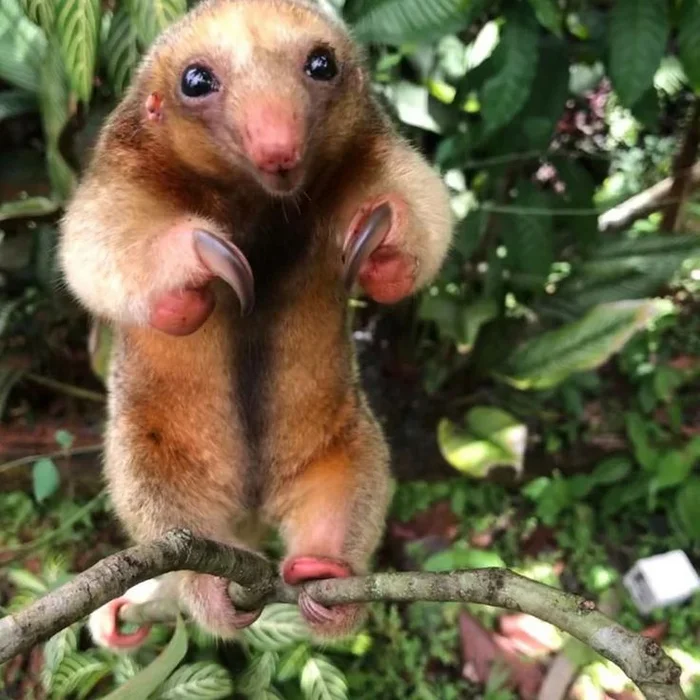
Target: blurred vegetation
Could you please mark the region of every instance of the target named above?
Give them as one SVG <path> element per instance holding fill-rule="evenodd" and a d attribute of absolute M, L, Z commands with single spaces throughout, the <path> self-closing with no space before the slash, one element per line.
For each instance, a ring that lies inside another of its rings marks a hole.
<path fill-rule="evenodd" d="M 369 50 L 376 90 L 402 129 L 435 162 L 451 189 L 458 225 L 453 251 L 437 283 L 417 299 L 387 310 L 356 299 L 357 336 L 364 362 L 389 362 L 381 371 L 430 416 L 429 431 L 452 477 L 403 482 L 397 491 L 380 566 L 434 570 L 505 565 L 551 584 L 616 601 L 617 619 L 633 628 L 653 630 L 683 665 L 690 697 L 700 698 L 699 601 L 641 617 L 620 587 L 620 577 L 639 557 L 679 547 L 700 565 L 700 397 L 697 380 L 700 369 L 700 205 L 695 196 L 695 165 L 700 137 L 700 2 L 693 0 L 331 0 Z M 15 609 L 121 545 L 102 494 L 84 504 L 56 464 L 90 450 L 76 426 L 101 423 L 101 384 L 108 352 L 105 329 L 96 328 L 86 348 L 87 320 L 61 287 L 54 264 L 57 219 L 78 178 L 100 124 L 126 88 L 142 53 L 158 33 L 187 10 L 187 0 L 0 0 L 0 417 L 8 444 L 16 426 L 38 429 L 46 419 L 60 430 L 28 451 L 41 454 L 0 465 L 0 483 L 17 469 L 31 469 L 31 490 L 0 490 L 0 605 Z M 148 647 L 132 660 L 92 649 L 80 624 L 64 631 L 39 650 L 0 669 L 0 685 L 10 697 L 104 697 L 163 652 L 157 698 L 484 698 L 490 700 L 529 697 L 513 665 L 481 667 L 464 637 L 468 620 L 481 619 L 486 647 L 499 623 L 497 612 L 454 605 L 375 606 L 367 630 L 345 644 L 321 649 L 309 645 L 294 609 L 274 605 L 238 644 L 218 646 L 196 633 L 157 628 Z M 580 672 L 576 697 L 603 698 L 626 685 L 610 664 L 558 637 L 527 668 L 543 670 L 553 654 L 564 653 Z M 609 214 L 639 192 L 647 203 L 621 222 Z M 653 186 L 669 177 L 667 197 L 654 196 Z"/>

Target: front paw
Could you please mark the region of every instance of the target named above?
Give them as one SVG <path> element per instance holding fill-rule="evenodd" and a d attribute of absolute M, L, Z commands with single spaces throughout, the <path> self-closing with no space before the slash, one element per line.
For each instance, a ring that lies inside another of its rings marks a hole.
<path fill-rule="evenodd" d="M 395 303 L 410 295 L 415 289 L 419 263 L 418 257 L 410 252 L 407 237 L 409 214 L 408 205 L 398 194 L 387 194 L 363 204 L 351 222 L 345 237 L 343 248 L 346 286 L 357 281 L 368 296 L 380 303 Z"/>
<path fill-rule="evenodd" d="M 358 629 L 364 620 L 366 612 L 366 604 L 346 604 L 327 607 L 314 600 L 302 588 L 298 601 L 300 612 L 311 629 L 313 635 L 321 639 L 335 639 L 350 635 Z M 291 558 L 285 562 L 282 569 L 282 575 L 285 582 L 290 585 L 298 585 L 308 581 L 332 578 L 344 578 L 352 575 L 352 570 L 346 563 L 333 559 L 308 556 Z"/>

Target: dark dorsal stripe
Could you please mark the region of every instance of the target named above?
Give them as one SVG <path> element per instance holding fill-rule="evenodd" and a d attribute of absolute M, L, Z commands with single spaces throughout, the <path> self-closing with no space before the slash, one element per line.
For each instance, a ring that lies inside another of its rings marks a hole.
<path fill-rule="evenodd" d="M 275 200 L 258 220 L 242 248 L 250 263 L 255 279 L 255 307 L 251 315 L 242 321 L 236 328 L 237 362 L 233 370 L 238 390 L 234 399 L 245 434 L 249 459 L 244 485 L 244 500 L 249 509 L 257 507 L 263 499 L 268 469 L 262 449 L 268 430 L 268 409 L 270 402 L 271 375 L 274 370 L 273 342 L 284 308 L 291 300 L 284 298 L 283 285 L 298 268 L 306 263 L 311 250 L 312 220 L 309 206 L 300 210 L 288 202 L 283 206 Z"/>

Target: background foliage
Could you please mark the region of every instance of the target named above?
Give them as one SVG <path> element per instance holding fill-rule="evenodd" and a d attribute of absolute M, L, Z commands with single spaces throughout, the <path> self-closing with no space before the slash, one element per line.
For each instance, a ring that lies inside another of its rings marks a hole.
<path fill-rule="evenodd" d="M 694 0 L 348 0 L 334 3 L 369 51 L 376 89 L 402 129 L 435 162 L 451 189 L 458 225 L 454 248 L 438 282 L 418 299 L 388 311 L 357 300 L 358 346 L 369 363 L 379 361 L 403 394 L 418 395 L 429 415 L 428 432 L 454 474 L 447 481 L 402 483 L 395 499 L 390 541 L 401 542 L 401 557 L 382 555 L 388 565 L 440 569 L 507 564 L 554 584 L 598 595 L 617 588 L 620 573 L 639 556 L 682 546 L 698 563 L 700 528 L 695 514 L 700 497 L 700 409 L 696 381 L 700 364 L 698 206 L 683 173 L 695 163 L 699 139 L 696 94 L 700 87 L 700 1 Z M 57 219 L 78 178 L 100 123 L 126 89 L 144 49 L 189 6 L 186 0 L 0 0 L 0 138 L 7 147 L 0 168 L 0 409 L 7 425 L 40 420 L 46 395 L 27 392 L 29 386 L 66 393 L 81 406 L 94 402 L 107 359 L 103 328 L 93 335 L 89 355 L 83 351 L 87 321 L 61 288 L 53 262 Z M 369 630 L 339 649 L 317 650 L 307 643 L 294 610 L 272 607 L 235 649 L 222 650 L 196 635 L 163 631 L 135 661 L 91 650 L 80 627 L 68 629 L 45 645 L 39 691 L 54 697 L 96 697 L 124 683 L 165 649 L 154 697 L 229 697 L 234 692 L 253 698 L 344 698 L 349 685 L 360 693 L 400 698 L 456 697 L 512 698 L 507 676 L 491 670 L 473 683 L 461 677 L 457 631 L 465 623 L 457 606 L 416 606 L 411 611 L 389 606 L 374 610 Z M 98 529 L 101 499 L 80 506 L 62 481 L 56 462 L 74 451 L 72 433 L 62 430 L 50 455 L 31 460 L 33 493 L 1 493 L 8 552 L 37 536 L 34 549 L 74 551 L 77 540 Z M 52 560 L 35 572 L 13 554 L 6 570 L 11 608 L 61 581 L 73 564 Z M 697 603 L 658 616 L 690 675 L 697 652 Z M 666 177 L 675 178 L 671 196 L 624 226 L 606 225 L 602 213 Z M 600 660 L 580 657 L 578 664 L 600 685 Z M 647 625 L 626 601 L 620 614 L 631 627 Z M 529 547 L 534 532 L 547 534 L 549 547 Z M 69 523 L 52 536 L 43 530 L 59 517 Z M 443 521 L 433 511 L 444 504 L 451 515 Z M 432 514 L 427 534 L 420 513 Z M 377 351 L 388 337 L 390 353 Z"/>

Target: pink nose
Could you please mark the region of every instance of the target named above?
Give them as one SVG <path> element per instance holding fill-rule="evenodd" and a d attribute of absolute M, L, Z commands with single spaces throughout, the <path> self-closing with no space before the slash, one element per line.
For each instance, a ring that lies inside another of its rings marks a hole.
<path fill-rule="evenodd" d="M 293 169 L 300 161 L 302 136 L 298 118 L 295 112 L 284 106 L 266 104 L 251 106 L 247 111 L 243 133 L 244 146 L 252 163 L 261 170 L 272 173 Z"/>

